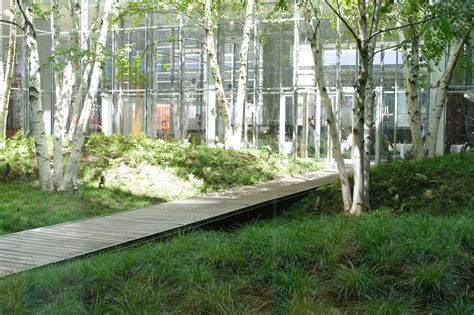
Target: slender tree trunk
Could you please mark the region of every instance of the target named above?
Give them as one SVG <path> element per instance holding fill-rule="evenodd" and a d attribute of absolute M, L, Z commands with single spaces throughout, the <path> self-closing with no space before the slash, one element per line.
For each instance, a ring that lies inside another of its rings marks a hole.
<path fill-rule="evenodd" d="M 420 69 L 419 60 L 420 40 L 419 35 L 415 29 L 411 28 L 411 50 L 409 53 L 406 47 L 402 48 L 403 68 L 404 81 L 406 92 L 407 105 L 408 109 L 410 130 L 412 137 L 413 151 L 415 159 L 420 160 L 424 159 L 424 151 L 421 133 L 421 113 L 418 95 L 418 87 L 419 67 Z M 401 40 L 405 42 L 405 32 L 408 30 L 402 30 L 400 33 Z"/>
<path fill-rule="evenodd" d="M 331 102 L 327 92 L 326 83 L 324 76 L 322 59 L 323 57 L 323 49 L 319 34 L 320 30 L 320 22 L 317 18 L 318 9 L 313 6 L 311 1 L 307 1 L 304 8 L 306 25 L 308 29 L 307 34 L 311 46 L 314 62 L 315 79 L 318 85 L 318 89 L 320 94 L 322 103 L 325 109 L 328 123 L 330 136 L 333 143 L 333 155 L 337 165 L 342 192 L 344 211 L 350 211 L 352 200 L 351 196 L 350 185 L 344 160 L 342 154 L 339 134 Z"/>
<path fill-rule="evenodd" d="M 461 38 L 454 38 L 449 50 L 449 55 L 447 64 L 444 72 L 438 81 L 437 86 L 434 106 L 432 107 L 428 126 L 428 131 L 426 135 L 426 152 L 428 157 L 434 157 L 436 154 L 436 146 L 438 131 L 440 123 L 440 119 L 443 111 L 446 100 L 448 88 L 454 72 L 455 67 L 463 49 L 467 37 Z"/>
<path fill-rule="evenodd" d="M 62 85 L 59 90 L 59 94 L 57 97 L 57 105 L 54 117 L 54 128 L 53 151 L 54 179 L 55 188 L 58 189 L 62 183 L 63 177 L 63 157 L 62 153 L 63 137 L 65 133 L 67 120 L 67 109 L 69 106 L 73 90 L 75 79 L 75 74 L 71 62 L 68 62 L 64 70 L 63 75 Z"/>
<path fill-rule="evenodd" d="M 227 103 L 225 96 L 224 88 L 219 65 L 218 63 L 217 54 L 215 47 L 215 40 L 214 29 L 216 26 L 212 20 L 212 0 L 205 0 L 205 13 L 204 17 L 205 21 L 205 30 L 209 64 L 212 76 L 214 80 L 216 91 L 217 108 L 219 112 L 220 119 L 224 130 L 224 144 L 226 144 L 228 139 L 232 133 L 232 128 L 230 123 L 229 114 Z"/>
<path fill-rule="evenodd" d="M 184 27 L 184 23 L 182 15 L 180 18 L 179 35 L 179 44 L 180 54 L 179 52 L 180 59 L 179 82 L 179 97 L 178 118 L 178 138 L 184 140 L 186 136 L 186 132 L 185 128 L 186 124 L 186 91 L 184 83 L 185 81 L 186 66 L 185 53 L 185 46 Z"/>
<path fill-rule="evenodd" d="M 10 92 L 12 83 L 14 62 L 15 58 L 16 48 L 16 37 L 17 27 L 11 24 L 10 31 L 8 50 L 8 56 L 5 73 L 4 74 L 4 80 L 2 80 L 1 90 L 0 109 L 0 140 L 6 137 L 6 126 L 7 122 L 8 108 L 10 97 Z M 16 5 L 15 0 L 11 0 L 11 21 L 15 23 L 17 19 L 16 18 Z M 0 61 L 0 66 L 4 67 L 3 66 Z"/>
<path fill-rule="evenodd" d="M 364 129 L 364 198 L 364 209 L 370 209 L 370 165 L 371 161 L 370 157 L 372 144 L 373 142 L 372 136 L 373 116 L 373 111 L 375 99 L 375 95 L 373 79 L 373 57 L 368 64 L 367 85 L 366 87 L 364 117 L 365 122 Z M 376 41 L 374 40 L 370 45 L 369 53 L 371 54 L 375 51 L 375 47 Z"/>
<path fill-rule="evenodd" d="M 355 101 L 353 105 L 353 134 L 354 138 L 353 145 L 354 181 L 353 203 L 350 212 L 354 214 L 360 214 L 364 207 L 364 174 L 365 163 L 364 144 L 365 108 L 365 98 L 368 74 L 369 46 L 367 42 L 367 22 L 366 5 L 364 0 L 358 0 L 358 9 L 359 13 L 358 26 L 359 31 L 357 41 L 359 56 L 358 74 L 355 86 Z"/>
<path fill-rule="evenodd" d="M 92 107 L 95 101 L 96 95 L 102 75 L 102 71 L 99 60 L 94 60 L 92 67 L 92 71 L 89 88 L 76 130 L 74 134 L 74 138 L 71 153 L 66 168 L 60 190 L 68 190 L 71 186 L 72 178 L 75 172 L 78 160 L 79 160 L 86 135 L 89 119 Z M 114 6 L 115 0 L 106 0 L 103 11 L 103 15 L 98 24 L 100 30 L 95 47 L 95 58 L 98 59 L 103 57 L 103 48 L 105 45 L 107 37 L 108 25 L 108 20 Z"/>
<path fill-rule="evenodd" d="M 30 77 L 29 84 L 29 103 L 31 110 L 31 126 L 33 135 L 35 139 L 36 156 L 38 167 L 40 184 L 41 190 L 53 190 L 53 184 L 48 153 L 47 141 L 45 129 L 43 111 L 41 101 L 41 91 L 40 64 L 36 36 L 36 31 L 33 22 L 32 10 L 27 7 L 26 12 L 22 12 L 24 15 L 26 27 L 25 34 L 29 58 L 28 60 Z M 21 2 L 19 0 L 18 4 L 21 9 Z"/>
<path fill-rule="evenodd" d="M 227 147 L 235 149 L 240 149 L 242 145 L 242 125 L 244 118 L 244 109 L 247 92 L 247 78 L 248 56 L 249 45 L 250 39 L 250 35 L 253 29 L 254 10 L 255 0 L 247 0 L 247 2 L 243 32 L 242 43 L 240 51 L 240 65 L 237 95 L 235 108 L 236 112 L 235 119 L 232 130 L 232 137 L 230 137 L 229 142 L 226 146 Z"/>
<path fill-rule="evenodd" d="M 72 109 L 73 111 L 71 116 L 69 129 L 68 132 L 68 140 L 72 141 L 79 122 L 79 116 L 81 109 L 82 102 L 84 93 L 86 92 L 89 87 L 90 79 L 91 77 L 92 65 L 93 62 L 87 64 L 83 73 L 81 82 L 78 89 L 72 105 Z"/>
<path fill-rule="evenodd" d="M 364 116 L 365 121 L 364 132 L 364 174 L 364 209 L 370 209 L 370 155 L 373 142 L 372 134 L 373 118 L 373 113 L 375 100 L 375 96 L 373 77 L 373 72 L 374 54 L 377 42 L 375 37 L 373 38 L 368 47 L 368 51 L 370 58 L 368 62 L 367 85 L 366 90 Z M 373 19 L 373 23 L 372 30 L 378 30 L 379 19 L 377 15 L 381 2 L 381 0 L 377 0 L 374 4 L 376 6 L 374 10 L 375 16 Z"/>
<path fill-rule="evenodd" d="M 53 0 L 52 3 L 51 13 L 52 45 L 51 50 L 54 54 L 53 61 L 54 65 L 53 65 L 55 89 L 55 103 L 53 141 L 53 180 L 55 188 L 58 188 L 62 180 L 63 172 L 62 138 L 63 134 L 65 119 L 63 118 L 64 114 L 64 105 L 61 98 L 62 94 L 61 91 L 63 86 L 63 69 L 60 69 L 61 60 L 59 55 L 56 51 L 60 45 L 60 21 L 59 4 L 58 0 Z"/>
<path fill-rule="evenodd" d="M 91 61 L 85 60 L 86 64 L 82 77 L 82 81 L 81 81 L 75 97 L 74 102 L 72 102 L 72 113 L 71 115 L 68 133 L 68 139 L 73 141 L 74 134 L 78 125 L 79 120 L 81 112 L 81 106 L 83 102 L 83 97 L 89 86 L 90 79 L 92 68 Z M 89 41 L 89 51 L 96 51 L 97 49 L 96 44 L 98 39 L 97 35 L 97 31 L 100 27 L 101 20 L 99 17 L 100 1 L 96 0 L 95 9 L 95 21 L 92 27 L 89 35 L 85 41 Z M 75 10 L 79 10 L 77 14 L 82 13 L 79 3 L 77 3 Z M 76 38 L 77 42 L 80 42 L 79 38 Z M 77 21 L 77 26 L 79 23 Z"/>
<path fill-rule="evenodd" d="M 72 50 L 70 54 L 72 65 L 72 74 L 74 77 L 72 92 L 68 101 L 68 104 L 65 108 L 64 116 L 66 120 L 66 124 L 63 136 L 63 139 L 68 138 L 68 134 L 69 130 L 68 125 L 68 121 L 71 109 L 74 107 L 74 96 L 80 100 L 81 100 L 82 96 L 83 95 L 78 93 L 80 83 L 77 81 L 82 78 L 81 74 L 81 70 L 80 59 L 77 53 L 79 50 L 80 45 L 79 28 L 79 24 L 81 17 L 81 5 L 79 0 L 70 0 L 70 10 L 71 16 L 72 26 L 70 34 L 70 46 Z"/>

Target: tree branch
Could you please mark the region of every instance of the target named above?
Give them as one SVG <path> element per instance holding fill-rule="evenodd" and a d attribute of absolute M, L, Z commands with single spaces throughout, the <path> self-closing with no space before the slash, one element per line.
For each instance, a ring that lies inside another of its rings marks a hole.
<path fill-rule="evenodd" d="M 21 4 L 21 0 L 17 0 L 17 4 L 20 11 L 23 16 L 23 17 L 25 20 L 25 24 L 29 24 L 31 28 L 32 26 L 34 30 L 34 26 L 29 19 L 28 16 L 23 8 Z M 26 30 L 26 27 L 25 28 Z"/>
<path fill-rule="evenodd" d="M 374 52 L 374 53 L 369 56 L 369 60 L 371 59 L 377 54 L 387 50 L 400 48 L 403 44 L 407 42 L 406 40 L 395 45 L 383 48 L 379 50 Z"/>
<path fill-rule="evenodd" d="M 378 24 L 376 16 L 378 12 L 378 8 L 380 7 L 381 1 L 379 0 L 375 0 L 372 14 L 371 25 L 369 35 L 369 41 L 372 37 L 372 36 L 374 29 L 375 25 Z"/>
<path fill-rule="evenodd" d="M 374 33 L 369 37 L 369 41 L 373 38 L 377 36 L 382 33 L 391 31 L 398 30 L 408 27 L 426 23 L 439 18 L 446 15 L 449 15 L 451 12 L 445 14 L 436 16 L 432 16 L 423 20 L 406 24 L 401 25 L 384 29 L 378 31 Z"/>
<path fill-rule="evenodd" d="M 0 23 L 3 23 L 15 26 L 21 30 L 24 31 L 24 28 L 18 24 L 12 21 L 11 21 L 0 19 Z"/>
<path fill-rule="evenodd" d="M 345 18 L 341 15 L 339 11 L 334 8 L 329 2 L 328 0 L 324 0 L 324 1 L 329 7 L 337 16 L 344 24 L 348 29 L 356 41 L 357 45 L 359 49 L 362 49 L 359 37 L 348 23 Z"/>

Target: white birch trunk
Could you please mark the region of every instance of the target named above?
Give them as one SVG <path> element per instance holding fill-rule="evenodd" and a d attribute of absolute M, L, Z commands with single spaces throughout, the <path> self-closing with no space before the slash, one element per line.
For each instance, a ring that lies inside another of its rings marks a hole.
<path fill-rule="evenodd" d="M 90 81 L 90 77 L 92 69 L 91 61 L 87 61 L 82 77 L 79 88 L 78 88 L 74 102 L 72 102 L 72 110 L 69 127 L 68 134 L 68 139 L 72 141 L 77 127 L 79 122 L 79 116 L 81 112 L 81 105 L 83 102 L 83 96 L 87 89 Z M 100 2 L 101 1 L 97 0 L 95 6 L 95 20 L 93 26 L 89 35 L 84 41 L 90 41 L 89 50 L 93 51 L 97 50 L 96 44 L 98 40 L 96 33 L 100 26 L 99 12 L 100 6 Z M 79 4 L 78 0 L 74 0 L 77 1 L 75 9 L 77 15 L 80 12 L 82 19 L 82 9 Z M 81 40 L 78 38 L 73 38 L 78 42 Z M 75 21 L 78 27 L 79 21 Z M 83 43 L 84 49 L 87 44 Z M 81 66 L 76 64 L 75 67 L 79 67 Z M 78 13 L 77 10 L 81 10 Z M 75 72 L 79 74 L 79 71 Z"/>
<path fill-rule="evenodd" d="M 365 122 L 364 129 L 364 209 L 370 209 L 370 157 L 371 149 L 373 141 L 372 137 L 373 115 L 373 111 L 375 99 L 375 95 L 373 79 L 373 57 L 368 64 L 368 70 L 366 91 L 365 100 L 364 118 Z M 369 45 L 371 46 L 369 51 L 371 55 L 375 50 L 375 46 L 376 42 L 375 40 Z"/>
<path fill-rule="evenodd" d="M 43 111 L 41 101 L 41 89 L 40 66 L 37 43 L 36 36 L 36 31 L 33 22 L 32 12 L 30 8 L 25 11 L 26 28 L 25 32 L 29 58 L 28 57 L 29 71 L 29 103 L 31 110 L 31 126 L 33 135 L 35 139 L 36 156 L 39 174 L 40 186 L 42 190 L 53 190 L 53 183 L 51 173 L 50 163 L 48 155 L 47 139 L 45 129 Z"/>
<path fill-rule="evenodd" d="M 355 88 L 355 101 L 353 105 L 353 153 L 354 175 L 354 187 L 352 205 L 350 212 L 354 214 L 360 214 L 364 208 L 364 181 L 365 158 L 364 149 L 365 103 L 365 99 L 368 71 L 369 47 L 367 41 L 367 20 L 365 0 L 358 0 L 358 7 L 359 14 L 358 23 L 358 38 L 356 39 L 359 53 L 359 60 L 358 73 Z"/>
<path fill-rule="evenodd" d="M 242 125 L 244 118 L 244 109 L 247 92 L 247 78 L 248 56 L 250 37 L 253 28 L 254 20 L 254 7 L 255 3 L 254 0 L 247 0 L 247 3 L 245 15 L 245 21 L 243 31 L 242 43 L 240 51 L 240 64 L 238 84 L 236 104 L 235 105 L 235 113 L 236 111 L 235 119 L 232 130 L 232 135 L 225 146 L 233 149 L 241 149 L 242 145 Z"/>
<path fill-rule="evenodd" d="M 79 117 L 83 96 L 87 89 L 88 88 L 91 77 L 92 65 L 93 62 L 87 64 L 83 73 L 80 85 L 78 89 L 73 103 L 72 104 L 72 109 L 73 111 L 71 116 L 69 128 L 68 133 L 68 140 L 72 141 L 79 122 Z"/>
<path fill-rule="evenodd" d="M 426 152 L 428 157 L 434 157 L 436 153 L 436 145 L 441 116 L 442 115 L 447 95 L 447 91 L 454 72 L 455 67 L 463 49 L 465 41 L 465 37 L 463 38 L 454 38 L 449 50 L 449 55 L 447 64 L 444 72 L 441 78 L 439 80 L 438 79 L 434 106 L 432 106 L 428 126 L 428 130 L 426 136 Z"/>
<path fill-rule="evenodd" d="M 62 181 L 63 173 L 62 139 L 65 121 L 64 116 L 64 102 L 62 99 L 62 88 L 64 88 L 63 75 L 63 69 L 56 68 L 61 62 L 60 58 L 56 52 L 60 45 L 60 19 L 59 4 L 58 0 L 53 0 L 52 3 L 50 20 L 51 18 L 52 38 L 52 45 L 51 49 L 54 54 L 53 60 L 54 66 L 53 65 L 55 89 L 55 106 L 54 119 L 53 142 L 53 180 L 55 188 L 57 189 Z"/>
<path fill-rule="evenodd" d="M 70 35 L 70 46 L 72 50 L 70 54 L 70 62 L 72 62 L 72 75 L 74 78 L 74 80 L 72 88 L 72 92 L 67 101 L 67 106 L 65 108 L 64 116 L 66 120 L 66 123 L 63 136 L 63 139 L 68 137 L 68 121 L 71 109 L 74 105 L 74 94 L 80 101 L 81 97 L 78 93 L 78 79 L 80 79 L 81 68 L 80 63 L 79 57 L 76 52 L 80 49 L 79 25 L 81 17 L 81 8 L 79 0 L 69 0 L 72 25 Z"/>
<path fill-rule="evenodd" d="M 8 109 L 11 88 L 13 75 L 13 70 L 15 58 L 16 48 L 16 37 L 17 27 L 11 24 L 10 31 L 8 50 L 8 57 L 5 71 L 4 76 L 4 80 L 2 80 L 1 90 L 0 109 L 0 140 L 6 137 L 6 128 Z M 15 0 L 11 0 L 11 21 L 15 23 L 16 21 L 16 5 Z M 4 66 L 0 62 L 0 66 Z"/>
<path fill-rule="evenodd" d="M 60 190 L 68 190 L 71 186 L 72 178 L 75 172 L 78 160 L 79 160 L 86 135 L 90 115 L 92 107 L 95 101 L 96 95 L 102 75 L 102 70 L 99 61 L 95 60 L 92 67 L 92 72 L 88 91 L 80 117 L 78 125 L 74 134 L 74 138 L 71 153 L 66 168 Z M 102 58 L 103 52 L 107 37 L 108 25 L 108 20 L 114 6 L 115 0 L 106 0 L 103 11 L 103 15 L 99 23 L 100 30 L 95 47 L 95 59 Z"/>
<path fill-rule="evenodd" d="M 421 133 L 421 113 L 418 95 L 418 81 L 420 64 L 419 66 L 419 35 L 416 30 L 412 29 L 411 40 L 411 49 L 410 53 L 405 46 L 402 48 L 403 68 L 403 72 L 409 118 L 409 122 L 413 146 L 413 151 L 415 159 L 420 160 L 424 159 L 424 151 Z M 400 37 L 403 42 L 406 38 L 405 29 L 400 32 Z"/>
<path fill-rule="evenodd" d="M 71 62 L 68 62 L 64 70 L 62 84 L 59 90 L 59 95 L 57 95 L 56 109 L 54 117 L 54 128 L 53 151 L 54 179 L 55 188 L 59 189 L 63 179 L 63 156 L 62 151 L 63 141 L 63 137 L 65 133 L 67 120 L 67 114 L 75 80 L 75 76 Z"/>
<path fill-rule="evenodd" d="M 224 131 L 224 144 L 228 143 L 227 139 L 232 135 L 232 128 L 230 123 L 229 114 L 227 103 L 225 96 L 224 88 L 219 65 L 218 62 L 215 46 L 215 40 L 214 29 L 216 26 L 212 20 L 212 0 L 205 0 L 205 16 L 204 14 L 205 24 L 206 41 L 207 47 L 209 65 L 216 89 L 216 93 L 217 107 Z"/>
<path fill-rule="evenodd" d="M 368 62 L 368 66 L 367 81 L 365 101 L 364 117 L 365 121 L 364 130 L 364 199 L 364 209 L 370 209 L 370 165 L 371 161 L 370 158 L 371 148 L 374 141 L 372 137 L 373 114 L 375 99 L 375 95 L 373 77 L 373 66 L 375 55 L 374 57 L 377 41 L 374 37 L 368 45 L 368 53 L 371 58 Z M 378 12 L 381 4 L 381 0 L 377 0 L 374 4 L 375 5 L 373 21 L 372 31 L 376 31 L 378 29 L 379 21 Z"/>
<path fill-rule="evenodd" d="M 313 7 L 311 1 L 305 2 L 305 20 L 308 28 L 307 32 L 312 51 L 314 62 L 315 79 L 318 85 L 318 88 L 322 103 L 325 108 L 330 136 L 333 143 L 333 155 L 336 162 L 342 193 L 344 211 L 350 211 L 352 200 L 351 196 L 350 185 L 344 160 L 342 154 L 339 133 L 336 122 L 335 117 L 330 99 L 328 95 L 324 76 L 322 59 L 323 57 L 323 50 L 319 35 L 320 29 L 320 21 L 316 20 L 316 16 L 318 8 Z"/>
<path fill-rule="evenodd" d="M 180 59 L 179 82 L 179 97 L 178 118 L 177 120 L 178 124 L 177 132 L 178 132 L 177 138 L 184 140 L 186 137 L 186 91 L 184 83 L 185 81 L 186 66 L 185 53 L 185 46 L 184 27 L 184 23 L 182 15 L 180 18 L 179 35 L 179 44 L 180 54 L 179 52 Z"/>

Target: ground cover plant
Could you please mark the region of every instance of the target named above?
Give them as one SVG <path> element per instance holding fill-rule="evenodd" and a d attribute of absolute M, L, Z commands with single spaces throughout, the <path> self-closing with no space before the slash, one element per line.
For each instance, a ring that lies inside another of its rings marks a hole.
<path fill-rule="evenodd" d="M 318 163 L 272 155 L 268 160 L 265 152 L 240 152 L 195 146 L 178 142 L 170 143 L 143 136 L 136 137 L 115 135 L 108 138 L 102 134 L 92 134 L 87 138 L 84 149 L 84 157 L 79 168 L 79 193 L 66 192 L 62 193 L 39 191 L 34 156 L 34 141 L 30 138 L 24 138 L 19 133 L 16 137 L 7 140 L 6 145 L 0 148 L 0 235 L 36 227 L 48 225 L 135 208 L 143 207 L 165 201 L 189 197 L 213 191 L 250 184 L 283 176 L 307 172 L 318 168 Z M 98 189 L 99 177 L 101 170 L 105 175 L 105 189 Z"/>
<path fill-rule="evenodd" d="M 276 218 L 251 223 L 227 230 L 200 230 L 174 237 L 170 240 L 146 244 L 130 249 L 107 253 L 70 263 L 35 270 L 0 280 L 0 312 L 9 313 L 213 313 L 338 314 L 474 314 L 474 202 L 472 194 L 465 194 L 461 203 L 456 193 L 444 196 L 447 208 L 432 206 L 436 203 L 408 203 L 413 197 L 422 198 L 421 190 L 426 189 L 440 190 L 434 186 L 417 188 L 406 182 L 412 177 L 440 178 L 439 188 L 453 183 L 460 172 L 472 173 L 474 154 L 470 153 L 461 162 L 458 155 L 442 157 L 430 162 L 434 165 L 444 165 L 451 172 L 437 175 L 438 167 L 424 167 L 424 162 L 400 162 L 409 166 L 405 170 L 399 162 L 384 165 L 374 170 L 373 205 L 380 201 L 380 207 L 359 216 L 342 215 L 338 211 L 339 207 L 318 212 L 313 211 L 316 194 L 325 199 L 336 186 L 317 191 Z M 406 206 L 393 210 L 393 203 L 386 205 L 391 199 L 391 194 L 386 195 L 386 182 L 391 174 L 401 170 L 410 172 L 410 166 L 417 171 L 392 183 L 402 193 Z M 473 191 L 472 181 L 466 180 L 466 191 Z"/>

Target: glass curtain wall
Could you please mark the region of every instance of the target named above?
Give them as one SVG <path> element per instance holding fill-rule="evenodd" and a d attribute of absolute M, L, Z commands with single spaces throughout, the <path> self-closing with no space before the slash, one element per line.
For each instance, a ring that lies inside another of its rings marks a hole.
<path fill-rule="evenodd" d="M 223 131 L 218 119 L 213 121 L 208 114 L 208 100 L 212 92 L 203 28 L 188 18 L 177 15 L 170 18 L 150 12 L 137 24 L 127 19 L 116 24 L 108 35 L 107 48 L 110 56 L 107 60 L 97 102 L 90 117 L 90 132 L 118 133 L 135 135 L 144 134 L 167 141 L 186 139 L 197 144 L 207 144 L 208 128 L 215 129 L 219 139 L 223 139 Z M 331 159 L 331 146 L 325 112 L 315 87 L 312 54 L 305 37 L 304 22 L 297 16 L 291 15 L 279 20 L 268 20 L 258 16 L 249 49 L 247 95 L 245 107 L 243 142 L 249 148 L 268 146 L 274 151 L 287 155 Z M 375 55 L 373 77 L 376 93 L 373 115 L 374 119 L 372 155 L 379 151 L 382 158 L 397 158 L 396 143 L 411 143 L 400 53 L 389 49 Z M 339 57 L 335 47 L 336 33 L 327 26 L 323 66 L 330 97 L 334 105 L 345 158 L 351 158 L 352 136 L 352 107 L 357 67 L 357 52 L 351 45 L 342 45 Z M 448 151 L 451 144 L 473 141 L 473 105 L 462 97 L 464 90 L 472 87 L 472 46 L 467 46 L 463 65 L 457 69 L 447 101 L 456 105 L 450 106 L 442 121 L 446 123 L 442 143 Z M 243 23 L 241 16 L 220 19 L 216 33 L 218 53 L 230 115 L 234 119 Z M 29 112 L 26 108 L 28 79 L 27 60 L 24 38 L 20 32 L 17 43 L 17 52 L 8 123 L 10 135 L 20 128 L 29 131 Z M 47 133 L 52 131 L 55 99 L 53 91 L 54 81 L 51 67 L 44 67 L 42 73 L 42 95 Z M 422 119 L 429 116 L 429 106 L 434 100 L 437 73 L 432 74 L 424 73 L 424 82 L 429 82 L 420 88 L 419 95 Z M 37 20 L 41 63 L 50 66 L 51 33 L 49 21 Z M 141 73 L 119 71 L 117 57 L 120 53 Z M 5 63 L 8 43 L 9 26 L 2 25 L 1 58 Z M 90 28 L 94 11 L 91 3 L 86 30 Z M 386 40 L 383 47 L 397 44 L 395 38 Z M 61 40 L 66 41 L 69 35 L 66 30 Z M 341 87 L 339 97 L 336 92 L 338 81 Z M 383 48 L 380 42 L 377 49 Z"/>

